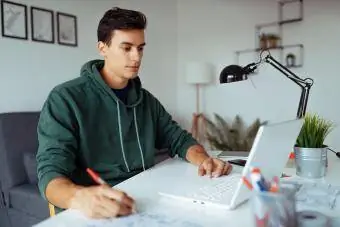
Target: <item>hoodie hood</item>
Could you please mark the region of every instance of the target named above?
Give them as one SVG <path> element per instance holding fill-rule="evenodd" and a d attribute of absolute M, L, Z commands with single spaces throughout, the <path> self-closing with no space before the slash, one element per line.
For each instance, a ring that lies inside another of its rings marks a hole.
<path fill-rule="evenodd" d="M 101 89 L 104 93 L 110 96 L 115 99 L 116 102 L 120 102 L 120 104 L 124 105 L 131 108 L 136 106 L 142 102 L 143 96 L 142 87 L 140 79 L 138 76 L 133 79 L 130 80 L 131 84 L 131 86 L 128 92 L 127 101 L 126 105 L 118 98 L 109 86 L 105 82 L 102 77 L 100 73 L 100 71 L 104 66 L 104 62 L 105 61 L 97 59 L 99 60 L 93 60 L 89 61 L 82 66 L 81 71 L 81 76 L 85 76 L 90 78 L 97 87 Z"/>

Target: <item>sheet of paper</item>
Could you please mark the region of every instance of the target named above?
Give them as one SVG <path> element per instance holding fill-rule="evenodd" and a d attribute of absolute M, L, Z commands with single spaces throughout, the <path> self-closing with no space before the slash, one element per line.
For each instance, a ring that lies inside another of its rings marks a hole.
<path fill-rule="evenodd" d="M 213 215 L 217 214 L 211 210 L 201 209 L 188 206 L 181 206 L 177 203 L 171 203 L 174 205 L 170 205 L 166 202 L 159 202 L 151 206 L 149 205 L 137 213 L 129 216 L 109 219 L 90 219 L 81 214 L 77 211 L 71 210 L 66 211 L 39 224 L 32 227 L 70 227 L 68 226 L 77 227 L 169 227 L 167 226 L 176 227 L 200 227 L 221 225 L 221 219 L 215 219 Z"/>
<path fill-rule="evenodd" d="M 116 219 L 104 220 L 96 220 L 98 221 L 92 220 L 87 222 L 85 227 L 123 227 L 121 226 L 128 227 L 161 227 L 159 226 L 166 227 L 202 227 L 202 225 L 196 222 L 180 217 L 169 214 L 167 216 L 166 214 L 154 211 L 147 211 L 149 212 L 144 212 L 126 217 L 121 217 Z"/>

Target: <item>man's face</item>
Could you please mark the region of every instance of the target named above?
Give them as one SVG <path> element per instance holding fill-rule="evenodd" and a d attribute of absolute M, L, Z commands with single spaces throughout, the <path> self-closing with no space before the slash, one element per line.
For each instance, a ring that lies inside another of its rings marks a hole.
<path fill-rule="evenodd" d="M 144 30 L 135 29 L 133 30 L 115 30 L 112 36 L 111 43 L 109 46 L 101 42 L 99 42 L 98 46 L 100 53 L 105 59 L 105 64 L 107 68 L 112 75 L 117 76 L 123 79 L 131 79 L 137 76 L 143 55 L 143 51 L 145 44 Z"/>

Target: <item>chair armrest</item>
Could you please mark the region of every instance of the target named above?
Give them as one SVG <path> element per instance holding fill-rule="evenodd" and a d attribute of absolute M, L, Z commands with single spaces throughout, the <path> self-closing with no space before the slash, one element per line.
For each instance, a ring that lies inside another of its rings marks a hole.
<path fill-rule="evenodd" d="M 5 197 L 3 191 L 1 190 L 2 188 L 1 183 L 0 181 L 0 208 L 5 208 L 6 206 Z"/>
<path fill-rule="evenodd" d="M 50 217 L 55 216 L 55 206 L 50 203 L 48 203 L 49 209 Z"/>
<path fill-rule="evenodd" d="M 5 199 L 4 198 L 4 194 L 1 190 L 0 192 L 0 208 L 5 208 L 6 206 Z"/>

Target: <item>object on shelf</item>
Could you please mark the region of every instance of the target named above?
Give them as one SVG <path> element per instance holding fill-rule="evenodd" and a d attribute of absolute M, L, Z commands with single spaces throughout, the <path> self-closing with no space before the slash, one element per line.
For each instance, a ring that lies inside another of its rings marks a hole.
<path fill-rule="evenodd" d="M 274 34 L 268 34 L 267 37 L 268 48 L 270 49 L 273 48 L 277 48 L 279 46 L 279 42 L 280 38 L 278 35 Z"/>
<path fill-rule="evenodd" d="M 266 35 L 263 34 L 261 35 L 259 41 L 260 39 L 260 44 L 259 45 L 260 49 L 267 49 L 267 40 Z"/>
<path fill-rule="evenodd" d="M 286 66 L 289 67 L 295 67 L 296 65 L 296 56 L 294 54 L 290 53 L 288 55 L 287 53 L 286 60 Z"/>
<path fill-rule="evenodd" d="M 260 38 L 260 42 L 259 47 L 261 49 L 268 49 L 275 48 L 279 47 L 279 42 L 281 39 L 278 35 L 269 33 L 270 34 L 262 34 Z"/>

